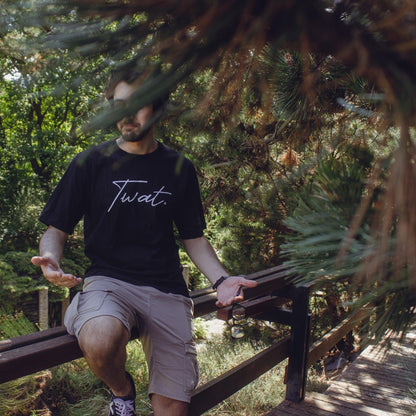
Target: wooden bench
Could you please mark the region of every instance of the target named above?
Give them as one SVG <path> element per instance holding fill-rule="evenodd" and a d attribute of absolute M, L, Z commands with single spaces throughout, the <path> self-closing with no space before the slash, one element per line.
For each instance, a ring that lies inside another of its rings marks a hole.
<path fill-rule="evenodd" d="M 219 377 L 199 387 L 194 393 L 190 409 L 190 415 L 199 415 L 219 403 L 244 386 L 288 357 L 287 380 L 286 398 L 295 401 L 303 400 L 306 378 L 308 353 L 310 316 L 308 311 L 309 295 L 309 286 L 294 287 L 287 282 L 285 270 L 280 266 L 272 268 L 248 275 L 247 278 L 256 280 L 259 284 L 254 288 L 244 289 L 245 300 L 242 304 L 245 308 L 246 316 L 280 323 L 291 326 L 291 336 L 280 341 Z M 0 341 L 0 384 L 5 382 L 82 357 L 82 353 L 74 336 L 69 335 L 64 327 L 58 327 L 11 339 Z M 216 295 L 211 287 L 191 292 L 195 307 L 195 317 L 200 317 L 218 310 L 218 317 L 225 320 L 230 318 L 231 308 L 218 309 L 215 305 Z M 290 305 L 290 308 L 282 308 L 282 305 Z"/>

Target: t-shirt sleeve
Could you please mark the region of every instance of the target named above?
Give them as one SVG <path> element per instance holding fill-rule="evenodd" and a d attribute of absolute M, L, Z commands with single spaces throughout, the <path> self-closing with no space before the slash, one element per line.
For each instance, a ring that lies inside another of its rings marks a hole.
<path fill-rule="evenodd" d="M 184 188 L 182 196 L 176 207 L 174 221 L 179 233 L 180 239 L 189 239 L 201 237 L 206 226 L 205 218 L 201 201 L 200 191 L 197 176 L 194 167 L 191 162 L 187 161 L 184 178 Z"/>
<path fill-rule="evenodd" d="M 45 206 L 39 218 L 44 224 L 53 226 L 69 234 L 73 233 L 75 227 L 84 215 L 86 207 L 87 177 L 85 163 L 85 159 L 79 155 L 73 159 L 62 178 L 56 187 Z"/>

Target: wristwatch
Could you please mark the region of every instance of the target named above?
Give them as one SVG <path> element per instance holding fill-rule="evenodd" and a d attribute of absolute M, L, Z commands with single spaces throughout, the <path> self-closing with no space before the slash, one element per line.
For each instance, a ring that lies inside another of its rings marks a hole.
<path fill-rule="evenodd" d="M 214 284 L 213 286 L 212 286 L 214 290 L 217 290 L 218 286 L 222 283 L 227 279 L 230 277 L 228 276 L 221 276 Z"/>

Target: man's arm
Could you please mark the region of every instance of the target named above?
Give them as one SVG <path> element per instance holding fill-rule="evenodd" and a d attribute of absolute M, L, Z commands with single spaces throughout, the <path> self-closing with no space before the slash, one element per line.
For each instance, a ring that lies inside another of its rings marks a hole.
<path fill-rule="evenodd" d="M 230 305 L 234 302 L 243 300 L 243 296 L 241 288 L 246 287 L 254 287 L 258 284 L 255 281 L 246 279 L 241 276 L 230 276 L 226 271 L 220 262 L 213 248 L 206 238 L 202 236 L 194 239 L 186 239 L 182 240 L 184 248 L 192 261 L 198 268 L 208 279 L 214 285 L 222 276 L 227 277 L 217 288 L 217 300 L 216 305 L 222 307 Z"/>
<path fill-rule="evenodd" d="M 34 256 L 31 260 L 33 264 L 41 267 L 43 274 L 47 280 L 59 286 L 72 287 L 82 282 L 82 279 L 69 274 L 64 273 L 60 267 L 61 260 L 65 243 L 67 239 L 68 234 L 50 225 L 42 236 L 39 245 L 39 250 L 40 256 Z"/>

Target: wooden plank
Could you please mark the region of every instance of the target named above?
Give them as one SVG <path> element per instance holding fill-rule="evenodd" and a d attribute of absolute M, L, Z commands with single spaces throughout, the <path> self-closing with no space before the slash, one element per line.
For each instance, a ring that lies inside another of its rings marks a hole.
<path fill-rule="evenodd" d="M 400 397 L 392 393 L 392 392 L 363 385 L 356 385 L 352 383 L 340 382 L 335 381 L 330 384 L 329 390 L 325 391 L 325 395 L 335 397 L 346 397 L 350 400 L 362 400 L 362 402 L 369 406 L 387 411 L 391 411 L 391 408 L 404 411 L 409 410 L 410 402 L 404 397 Z"/>
<path fill-rule="evenodd" d="M 261 277 L 264 277 L 268 275 L 274 275 L 278 274 L 282 276 L 286 276 L 287 274 L 287 268 L 282 265 L 278 265 L 273 267 L 255 272 L 247 275 L 245 277 L 249 279 L 257 279 Z"/>
<path fill-rule="evenodd" d="M 319 410 L 315 409 L 311 409 L 305 406 L 301 406 L 297 403 L 292 402 L 288 401 L 284 401 L 276 408 L 269 413 L 262 416 L 334 416 L 334 414 Z"/>
<path fill-rule="evenodd" d="M 0 341 L 0 352 L 5 351 L 23 346 L 32 344 L 67 334 L 67 332 L 64 326 L 57 327 L 14 338 Z M 213 311 L 218 309 L 215 305 L 216 295 L 212 287 L 208 287 L 191 292 L 190 295 L 196 304 L 196 312 L 198 316 L 202 316 L 204 308 L 205 310 L 204 302 L 208 303 L 208 308 L 211 308 L 211 303 L 214 302 L 214 306 Z M 267 269 L 245 276 L 250 279 L 257 279 L 266 277 L 279 278 L 283 268 L 282 266 L 278 266 Z M 258 284 L 262 285 L 265 281 L 261 280 Z M 275 274 L 279 272 L 279 276 Z M 204 299 L 199 300 L 201 297 Z"/>
<path fill-rule="evenodd" d="M 216 305 L 215 304 L 217 299 L 216 297 L 216 293 L 209 293 L 211 294 L 204 295 L 194 299 L 194 317 L 200 317 L 216 311 L 218 309 Z"/>
<path fill-rule="evenodd" d="M 317 393 L 307 396 L 304 401 L 300 403 L 297 403 L 286 401 L 282 403 L 275 409 L 266 415 L 269 416 L 278 416 L 290 414 L 290 415 L 303 416 L 375 416 L 395 416 L 393 414 L 377 411 L 378 410 L 364 407 L 353 407 L 346 402 L 327 397 L 324 395 Z"/>
<path fill-rule="evenodd" d="M 257 354 L 248 360 L 235 367 L 222 375 L 208 382 L 196 390 L 192 397 L 189 414 L 192 416 L 196 416 L 201 414 L 213 407 L 233 394 L 252 381 L 272 368 L 288 356 L 290 343 L 290 338 L 288 337 Z"/>
<path fill-rule="evenodd" d="M 361 356 L 360 354 L 360 360 L 356 361 L 357 365 L 356 368 L 367 365 L 372 366 L 380 371 L 385 371 L 385 367 L 383 368 L 377 365 L 378 363 L 382 362 L 388 365 L 388 368 L 396 373 L 401 372 L 412 374 L 416 371 L 416 360 L 409 358 L 414 356 L 414 350 L 407 351 L 403 350 L 402 355 L 400 355 L 390 352 L 388 356 L 384 357 L 376 355 L 372 357 L 367 355 Z"/>
<path fill-rule="evenodd" d="M 382 386 L 399 391 L 404 386 L 409 386 L 409 380 L 414 379 L 414 373 L 402 374 L 395 372 L 395 369 L 390 369 L 389 367 L 383 368 L 371 367 L 367 365 L 353 365 L 355 366 L 343 375 L 343 380 L 351 380 L 356 382 L 361 381 L 365 382 L 369 385 L 377 384 L 381 381 L 383 381 Z"/>
<path fill-rule="evenodd" d="M 46 340 L 30 345 L 26 345 L 0 354 L 0 383 L 6 382 L 62 363 L 82 357 L 82 353 L 74 336 L 66 335 Z"/>
<path fill-rule="evenodd" d="M 387 354 L 382 354 L 377 347 L 371 346 L 367 348 L 360 356 L 369 360 L 378 362 L 382 361 L 387 364 L 388 364 L 389 368 L 394 369 L 398 371 L 407 371 L 411 373 L 416 372 L 416 361 L 414 358 L 415 350 L 416 346 L 398 342 L 394 342 L 391 347 L 387 350 Z"/>
<path fill-rule="evenodd" d="M 308 362 L 307 366 L 309 367 L 313 364 L 319 359 L 323 356 L 347 334 L 353 329 L 364 319 L 370 315 L 372 309 L 368 308 L 363 308 L 356 311 L 349 316 L 345 319 L 338 325 L 322 337 L 311 346 L 309 352 Z"/>
<path fill-rule="evenodd" d="M 316 393 L 307 393 L 305 401 L 300 403 L 284 402 L 266 416 L 277 416 L 291 414 L 301 416 L 307 415 L 356 416 L 397 416 L 412 415 L 416 406 L 416 400 L 410 397 L 410 387 L 416 384 L 416 373 L 413 369 L 416 351 L 413 343 L 413 338 L 416 333 L 414 329 L 403 342 L 393 342 L 392 347 L 388 350 L 387 354 L 381 355 L 377 347 L 372 345 L 368 346 L 362 353 L 329 387 L 324 394 Z M 288 409 L 293 410 L 293 413 L 289 413 Z"/>
<path fill-rule="evenodd" d="M 244 289 L 244 295 L 246 299 L 248 299 L 267 295 L 277 290 L 287 287 L 287 282 L 285 278 L 285 272 L 277 272 L 257 278 L 255 279 L 258 283 L 257 287 Z M 194 299 L 194 316 L 197 317 L 203 316 L 218 310 L 217 306 L 215 305 L 216 299 L 216 294 L 215 292 L 200 296 Z"/>
<path fill-rule="evenodd" d="M 368 383 L 367 380 L 359 380 L 352 378 L 350 379 L 344 379 L 338 384 L 329 387 L 329 389 L 324 393 L 329 396 L 339 397 L 339 393 L 343 391 L 352 401 L 355 396 L 358 400 L 362 400 L 370 406 L 380 408 L 390 404 L 392 408 L 401 408 L 416 407 L 416 402 L 410 398 L 409 387 L 410 389 L 411 384 L 396 386 L 390 386 L 382 385 L 380 381 L 371 380 L 372 385 Z M 357 386 L 353 386 L 355 382 Z"/>
<path fill-rule="evenodd" d="M 259 298 L 254 299 L 250 299 L 246 301 L 241 302 L 240 304 L 245 310 L 245 317 L 251 317 L 267 311 L 267 310 L 279 306 L 287 301 L 277 296 L 267 295 Z M 227 321 L 232 318 L 232 306 L 222 308 L 217 311 L 217 318 L 222 320 Z"/>
<path fill-rule="evenodd" d="M 285 266 L 279 265 L 273 267 L 258 271 L 244 276 L 245 278 L 255 280 L 264 277 L 277 274 L 285 276 L 287 274 Z M 195 298 L 211 293 L 215 292 L 210 285 L 207 287 L 191 291 L 190 296 L 195 299 Z"/>
<path fill-rule="evenodd" d="M 253 298 L 266 295 L 284 288 L 288 287 L 288 283 L 286 279 L 286 272 L 278 272 L 267 276 L 261 277 L 257 279 L 258 285 L 253 288 L 248 288 L 244 289 L 244 294 L 246 299 Z"/>
<path fill-rule="evenodd" d="M 345 394 L 350 402 L 362 401 L 365 405 L 393 414 L 409 414 L 410 409 L 415 407 L 415 400 L 411 400 L 409 396 L 409 387 L 416 382 L 416 373 L 408 368 L 408 364 L 414 364 L 415 358 L 415 351 L 412 347 L 410 351 L 404 343 L 393 343 L 392 347 L 384 354 L 380 354 L 378 348 L 372 345 L 368 346 L 363 352 L 329 388 L 325 393 L 329 396 L 337 396 Z"/>
<path fill-rule="evenodd" d="M 75 338 L 68 335 L 65 328 L 63 326 L 3 341 L 0 344 L 0 383 L 29 374 L 78 358 L 82 356 Z M 245 291 L 246 298 L 263 295 L 279 288 L 286 286 L 285 273 L 282 266 L 278 266 L 254 273 L 246 277 L 258 280 L 258 287 Z M 216 294 L 210 287 L 190 294 L 195 304 L 195 317 L 202 316 L 219 309 L 215 306 Z"/>
<path fill-rule="evenodd" d="M 268 276 L 273 274 L 274 275 L 277 273 L 282 273 L 284 276 L 286 273 L 285 268 L 281 265 L 277 266 L 276 266 L 256 272 L 250 274 L 245 276 L 247 279 L 251 279 L 256 280 L 262 277 Z M 195 299 L 202 296 L 216 292 L 212 289 L 211 285 L 207 287 L 195 290 L 190 293 L 191 298 Z"/>
<path fill-rule="evenodd" d="M 0 341 L 0 352 L 26 345 L 67 334 L 66 330 L 64 326 L 57 327 L 14 338 Z M 219 309 L 215 306 L 216 294 L 212 287 L 207 287 L 202 289 L 197 290 L 190 292 L 190 297 L 194 300 L 195 304 L 196 316 L 203 316 L 206 309 L 207 309 L 211 312 Z M 259 284 L 263 289 L 265 284 L 269 284 L 270 280 L 279 279 L 286 274 L 282 266 L 280 265 L 245 276 L 249 279 L 260 279 Z M 246 298 L 250 298 L 250 293 L 246 293 Z M 280 282 L 277 286 L 281 286 Z"/>
<path fill-rule="evenodd" d="M 67 333 L 66 328 L 62 326 L 57 327 L 33 333 L 10 339 L 2 340 L 0 342 L 0 352 L 9 350 L 42 341 L 68 334 Z"/>
<path fill-rule="evenodd" d="M 397 343 L 393 342 L 392 347 L 385 354 L 381 354 L 376 346 L 370 345 L 363 352 L 327 390 L 325 394 L 332 397 L 347 396 L 350 403 L 362 403 L 367 406 L 376 409 L 374 414 L 378 414 L 382 411 L 392 415 L 412 414 L 409 412 L 416 407 L 416 401 L 410 398 L 409 388 L 416 383 L 416 373 L 408 365 L 414 365 L 415 359 L 415 349 L 403 343 Z"/>
<path fill-rule="evenodd" d="M 308 396 L 303 402 L 299 403 L 292 402 L 287 400 L 281 403 L 279 406 L 265 416 L 282 416 L 286 415 L 303 416 L 339 416 L 342 414 L 331 411 L 332 410 L 316 407 L 314 403 L 310 403 Z"/>
<path fill-rule="evenodd" d="M 342 374 L 342 378 L 340 380 L 350 381 L 354 381 L 356 383 L 364 383 L 367 385 L 376 385 L 393 390 L 400 391 L 400 384 L 408 385 L 408 383 L 405 379 L 402 384 L 403 378 L 393 372 L 389 373 L 388 369 L 386 370 L 374 368 L 367 366 L 363 366 L 361 369 L 354 366 L 351 367 L 353 368 L 349 368 Z M 383 361 L 381 364 L 384 365 Z"/>
<path fill-rule="evenodd" d="M 337 398 L 331 397 L 321 393 L 312 393 L 305 401 L 305 405 L 309 404 L 316 407 L 316 408 L 326 410 L 342 416 L 362 416 L 393 416 L 397 413 L 393 410 L 393 413 L 390 409 L 388 412 L 383 410 L 367 406 L 362 403 L 352 402 L 349 397 Z"/>

